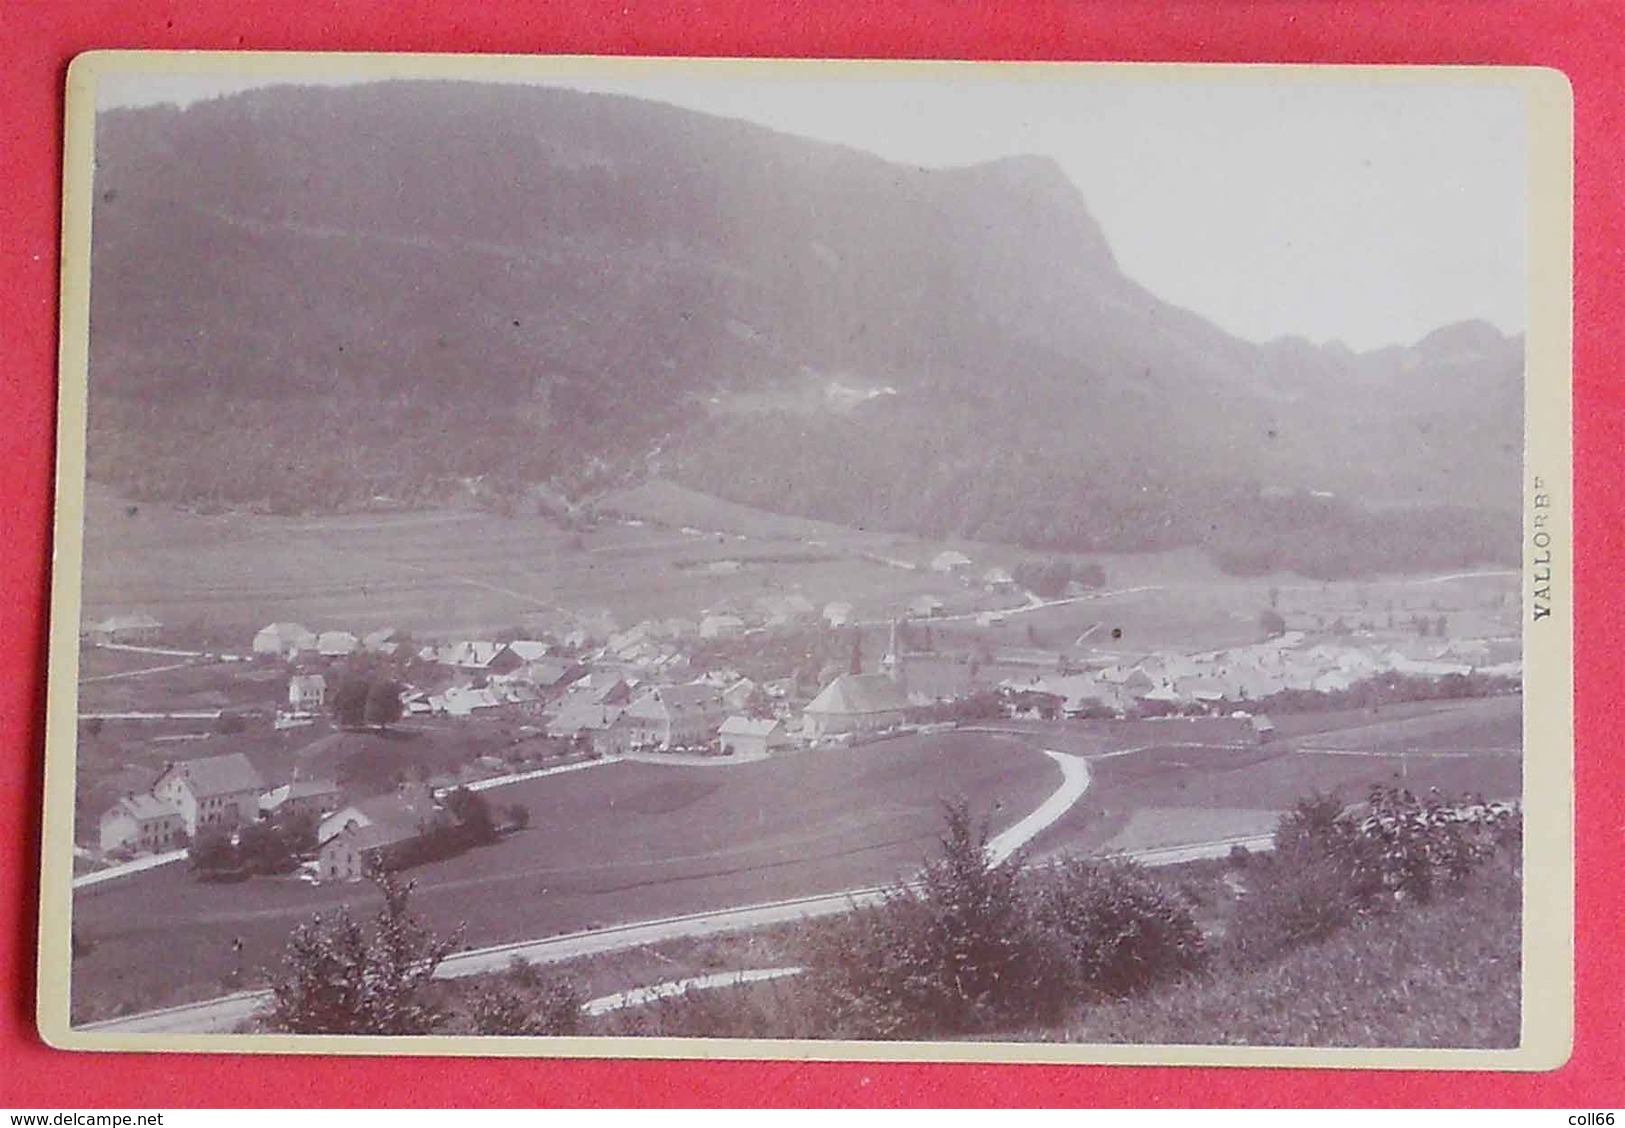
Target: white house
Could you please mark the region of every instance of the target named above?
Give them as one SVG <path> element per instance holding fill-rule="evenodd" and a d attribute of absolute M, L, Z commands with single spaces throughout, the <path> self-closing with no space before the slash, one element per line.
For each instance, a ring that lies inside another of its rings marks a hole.
<path fill-rule="evenodd" d="M 289 681 L 288 700 L 291 711 L 303 713 L 319 711 L 325 705 L 326 678 L 320 674 L 306 674 L 292 676 Z"/>
<path fill-rule="evenodd" d="M 789 745 L 789 738 L 781 723 L 775 719 L 758 719 L 735 715 L 728 718 L 720 727 L 719 734 L 721 751 L 725 754 L 740 756 L 762 756 L 773 750 Z"/>
<path fill-rule="evenodd" d="M 740 617 L 730 614 L 707 615 L 700 623 L 699 636 L 703 639 L 712 639 L 737 636 L 745 630 L 745 623 Z"/>
<path fill-rule="evenodd" d="M 853 605 L 846 602 L 830 602 L 823 607 L 822 618 L 828 626 L 834 628 L 849 625 L 853 620 Z"/>
<path fill-rule="evenodd" d="M 804 710 L 804 730 L 807 736 L 815 738 L 846 733 L 883 731 L 904 723 L 908 702 L 893 679 L 880 674 L 842 674 L 835 678 Z"/>
<path fill-rule="evenodd" d="M 355 635 L 349 632 L 336 630 L 323 632 L 317 636 L 316 649 L 322 657 L 343 657 L 353 653 L 359 648 L 359 641 Z"/>
<path fill-rule="evenodd" d="M 276 622 L 268 625 L 257 632 L 252 643 L 252 650 L 254 654 L 291 659 L 297 657 L 300 653 L 316 649 L 317 635 L 296 622 Z"/>
<path fill-rule="evenodd" d="M 296 780 L 261 794 L 258 801 L 259 811 L 268 815 L 299 813 L 324 816 L 339 808 L 343 795 L 336 783 L 324 780 Z"/>
<path fill-rule="evenodd" d="M 661 749 L 705 743 L 716 732 L 725 712 L 720 692 L 713 685 L 695 684 L 657 686 L 636 697 L 627 707 L 621 719 L 632 726 L 632 742 Z"/>
<path fill-rule="evenodd" d="M 955 550 L 947 550 L 940 553 L 932 559 L 930 567 L 932 571 L 944 574 L 958 574 L 969 570 L 973 566 L 970 558 L 964 554 Z"/>
<path fill-rule="evenodd" d="M 162 801 L 149 794 L 130 794 L 123 797 L 101 816 L 99 827 L 100 847 L 105 852 L 122 848 L 152 853 L 178 846 L 185 830 L 183 816 L 174 805 Z"/>
<path fill-rule="evenodd" d="M 152 789 L 155 798 L 172 806 L 179 812 L 186 832 L 195 838 L 200 830 L 214 827 L 225 829 L 256 820 L 259 808 L 258 801 L 264 782 L 248 759 L 241 752 L 167 765 Z"/>

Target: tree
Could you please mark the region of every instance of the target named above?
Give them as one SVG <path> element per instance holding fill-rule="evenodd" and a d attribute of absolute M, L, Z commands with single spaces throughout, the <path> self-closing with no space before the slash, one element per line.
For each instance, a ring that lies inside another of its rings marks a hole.
<path fill-rule="evenodd" d="M 408 911 L 412 885 L 375 866 L 367 875 L 385 898 L 370 933 L 344 909 L 325 922 L 319 914 L 293 931 L 272 985 L 272 1001 L 263 1023 L 274 1032 L 306 1034 L 418 1035 L 432 1032 L 444 1016 L 428 995 L 429 985 L 442 961 L 461 943 L 461 932 L 440 940 Z"/>
<path fill-rule="evenodd" d="M 215 829 L 201 831 L 189 848 L 189 863 L 192 870 L 201 878 L 210 879 L 236 871 L 239 865 L 238 852 L 226 831 Z"/>
<path fill-rule="evenodd" d="M 298 859 L 287 838 L 271 820 L 262 820 L 245 826 L 239 831 L 237 853 L 242 865 L 251 872 L 266 874 L 286 873 L 297 867 Z"/>
<path fill-rule="evenodd" d="M 1022 901 L 1020 860 L 995 863 L 988 852 L 988 826 L 974 818 L 964 803 L 948 804 L 940 854 L 928 863 L 917 882 L 892 888 L 881 904 L 852 913 L 819 937 L 809 959 L 809 975 L 823 1005 L 830 1008 L 837 1036 L 903 1038 L 972 1032 L 1018 1019 L 1029 1020 L 1065 999 L 1044 943 L 1037 943 Z"/>
<path fill-rule="evenodd" d="M 848 668 L 848 672 L 855 675 L 863 673 L 862 636 L 862 630 L 854 628 L 853 639 Z"/>
<path fill-rule="evenodd" d="M 1260 628 L 1266 639 L 1277 638 L 1285 634 L 1287 625 L 1283 616 L 1277 611 L 1272 608 L 1266 608 L 1260 615 Z"/>
<path fill-rule="evenodd" d="M 480 844 L 492 841 L 496 837 L 495 825 L 489 802 L 480 794 L 465 787 L 459 787 L 446 794 L 445 806 L 457 822 L 459 832 L 464 842 L 470 844 Z"/>
<path fill-rule="evenodd" d="M 509 805 L 506 812 L 509 825 L 516 830 L 523 830 L 529 826 L 531 816 L 528 807 L 520 802 Z"/>
<path fill-rule="evenodd" d="M 363 726 L 366 722 L 366 712 L 371 689 L 371 680 L 357 673 L 348 672 L 341 677 L 328 700 L 329 708 L 340 727 L 355 728 Z"/>
<path fill-rule="evenodd" d="M 366 725 L 384 729 L 402 717 L 401 686 L 387 678 L 378 678 L 369 684 L 364 702 L 363 720 Z"/>

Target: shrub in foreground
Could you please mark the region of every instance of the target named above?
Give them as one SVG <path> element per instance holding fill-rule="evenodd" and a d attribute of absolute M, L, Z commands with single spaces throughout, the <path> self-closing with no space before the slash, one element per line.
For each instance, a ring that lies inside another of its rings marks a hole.
<path fill-rule="evenodd" d="M 1472 800 L 1448 801 L 1435 791 L 1419 797 L 1403 789 L 1373 787 L 1367 803 L 1346 807 L 1332 796 L 1316 794 L 1297 803 L 1278 822 L 1275 854 L 1251 869 L 1252 889 L 1238 910 L 1229 933 L 1229 952 L 1242 963 L 1255 964 L 1276 958 L 1295 947 L 1323 939 L 1342 928 L 1406 902 L 1428 904 L 1440 891 L 1458 889 L 1467 877 L 1495 855 L 1515 855 L 1521 839 L 1521 815 L 1516 806 Z"/>
<path fill-rule="evenodd" d="M 830 1037 L 915 1038 L 959 1035 L 1054 1021 L 1081 996 L 1120 997 L 1197 967 L 1203 959 L 1202 935 L 1188 907 L 1177 893 L 1131 862 L 1074 860 L 1040 870 L 1023 870 L 1019 858 L 993 865 L 986 851 L 986 827 L 975 823 L 964 805 L 949 806 L 940 856 L 928 864 L 917 883 L 891 891 L 880 905 L 859 910 L 822 930 L 811 947 L 807 996 L 821 1009 Z"/>
<path fill-rule="evenodd" d="M 1052 946 L 1045 943 L 1022 899 L 1020 864 L 992 865 L 987 853 L 987 826 L 976 822 L 965 804 L 948 805 L 940 856 L 928 863 L 917 882 L 891 890 L 880 905 L 859 909 L 815 935 L 808 958 L 809 985 L 832 1037 L 915 1038 L 975 1032 L 1054 1010 L 1061 992 Z"/>
<path fill-rule="evenodd" d="M 1075 994 L 1120 997 L 1137 993 L 1159 981 L 1180 976 L 1201 966 L 1205 954 L 1203 936 L 1188 905 L 1177 891 L 1129 860 L 1075 860 L 1066 862 L 1033 878 L 1036 923 L 1057 946 L 1061 973 Z"/>

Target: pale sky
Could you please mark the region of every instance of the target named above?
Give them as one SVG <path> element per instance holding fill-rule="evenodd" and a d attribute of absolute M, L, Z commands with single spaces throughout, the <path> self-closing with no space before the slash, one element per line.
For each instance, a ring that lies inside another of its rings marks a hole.
<path fill-rule="evenodd" d="M 1246 81 L 1219 81 L 1202 72 L 1137 69 L 1132 73 L 1060 66 L 939 70 L 928 65 L 793 68 L 785 65 L 544 61 L 528 63 L 553 68 L 545 84 L 649 98 L 863 149 L 893 160 L 931 167 L 958 166 L 1012 154 L 1052 155 L 1075 183 L 1126 272 L 1161 298 L 1194 310 L 1238 336 L 1259 341 L 1290 334 L 1362 349 L 1415 341 L 1443 324 L 1478 317 L 1512 334 L 1525 328 L 1525 96 L 1514 86 L 1349 81 L 1346 70 L 1308 80 L 1255 71 Z M 97 91 L 99 107 L 187 101 L 291 79 L 261 74 L 102 74 Z"/>

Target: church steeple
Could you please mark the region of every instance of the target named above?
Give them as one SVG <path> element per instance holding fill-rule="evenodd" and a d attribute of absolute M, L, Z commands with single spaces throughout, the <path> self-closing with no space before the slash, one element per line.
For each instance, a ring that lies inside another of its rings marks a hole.
<path fill-rule="evenodd" d="M 899 620 L 893 619 L 891 623 L 888 650 L 884 662 L 887 674 L 902 694 L 907 695 L 903 648 Z"/>

